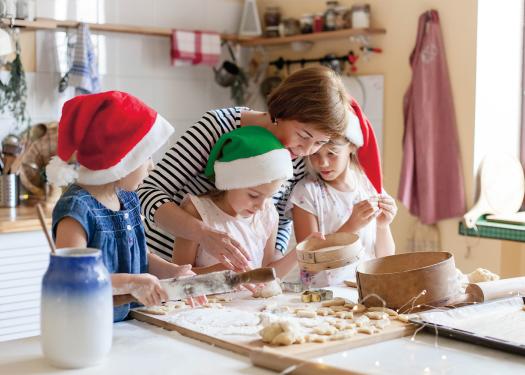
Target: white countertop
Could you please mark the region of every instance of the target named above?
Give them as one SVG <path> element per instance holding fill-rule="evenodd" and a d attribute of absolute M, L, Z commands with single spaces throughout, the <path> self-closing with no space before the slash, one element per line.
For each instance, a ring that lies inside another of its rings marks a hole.
<path fill-rule="evenodd" d="M 235 374 L 252 375 L 273 373 L 253 366 L 247 358 L 213 346 L 138 321 L 128 321 L 115 324 L 112 351 L 100 366 L 76 370 L 62 370 L 49 365 L 42 356 L 39 337 L 30 338 L 0 343 L 0 375 L 52 374 L 85 375 L 90 374 L 105 375 L 124 374 L 128 375 L 207 374 L 217 374 L 224 375 Z M 433 334 L 419 333 L 413 342 L 410 337 L 392 340 L 376 344 L 322 357 L 320 361 L 338 367 L 342 367 L 365 373 L 384 374 L 501 374 L 505 373 L 520 374 L 525 373 L 525 357 L 510 354 L 443 338 L 438 338 L 437 345 Z"/>

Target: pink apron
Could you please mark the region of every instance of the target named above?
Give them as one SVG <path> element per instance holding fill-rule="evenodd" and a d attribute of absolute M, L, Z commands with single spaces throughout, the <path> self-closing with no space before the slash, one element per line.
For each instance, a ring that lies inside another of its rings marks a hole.
<path fill-rule="evenodd" d="M 418 217 L 423 224 L 433 224 L 444 219 L 461 216 L 465 213 L 465 198 L 453 100 L 438 14 L 434 9 L 426 12 L 420 16 L 416 44 L 410 56 L 410 62 L 413 74 L 412 79 L 404 98 L 404 119 L 405 125 L 403 141 L 403 157 L 398 197 L 414 216 Z"/>

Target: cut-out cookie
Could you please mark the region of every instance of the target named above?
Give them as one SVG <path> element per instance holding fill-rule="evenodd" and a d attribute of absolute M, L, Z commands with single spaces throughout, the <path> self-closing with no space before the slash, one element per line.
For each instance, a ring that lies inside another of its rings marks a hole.
<path fill-rule="evenodd" d="M 375 327 L 368 325 L 366 326 L 358 327 L 356 332 L 368 334 L 370 335 L 378 332 L 378 329 Z"/>
<path fill-rule="evenodd" d="M 362 327 L 370 324 L 370 319 L 365 315 L 363 315 L 358 318 L 354 320 L 354 321 L 358 327 Z"/>
<path fill-rule="evenodd" d="M 328 324 L 323 324 L 314 328 L 313 331 L 315 334 L 324 335 L 331 335 L 337 333 L 338 331 L 336 328 Z"/>
<path fill-rule="evenodd" d="M 388 319 L 383 319 L 374 321 L 373 324 L 377 328 L 382 330 L 383 329 L 387 326 L 391 324 L 390 319 L 386 318 Z"/>
<path fill-rule="evenodd" d="M 385 312 L 374 311 L 372 312 L 366 312 L 365 315 L 370 319 L 375 320 L 388 319 L 388 314 L 384 313 Z"/>
<path fill-rule="evenodd" d="M 340 312 L 336 312 L 335 315 L 337 318 L 346 319 L 353 319 L 353 313 L 350 311 L 338 311 Z"/>
<path fill-rule="evenodd" d="M 315 311 L 311 310 L 297 310 L 295 314 L 296 314 L 297 317 L 306 318 L 315 318 L 317 315 Z"/>
<path fill-rule="evenodd" d="M 344 299 L 340 298 L 330 300 L 324 301 L 321 304 L 322 308 L 323 307 L 341 306 L 345 305 L 346 301 Z"/>
<path fill-rule="evenodd" d="M 394 310 L 389 308 L 383 307 L 370 307 L 369 306 L 368 311 L 373 312 L 382 312 L 387 314 L 390 316 L 395 317 L 399 314 Z"/>
<path fill-rule="evenodd" d="M 366 311 L 367 309 L 367 307 L 361 304 L 356 304 L 352 309 L 353 312 L 358 313 L 362 313 Z"/>

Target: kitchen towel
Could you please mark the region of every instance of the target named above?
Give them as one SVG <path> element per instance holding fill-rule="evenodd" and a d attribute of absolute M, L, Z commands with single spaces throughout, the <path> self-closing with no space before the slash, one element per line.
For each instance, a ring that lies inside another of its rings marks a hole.
<path fill-rule="evenodd" d="M 215 32 L 175 30 L 174 30 L 173 29 L 171 41 L 171 51 L 172 65 L 176 66 L 203 65 L 214 66 L 219 60 L 221 52 L 221 39 L 219 34 Z"/>
<path fill-rule="evenodd" d="M 77 35 L 72 66 L 69 72 L 69 85 L 75 87 L 77 95 L 83 94 L 96 93 L 100 91 L 100 86 L 96 56 L 94 52 L 89 26 L 84 23 L 80 23 L 78 27 Z"/>

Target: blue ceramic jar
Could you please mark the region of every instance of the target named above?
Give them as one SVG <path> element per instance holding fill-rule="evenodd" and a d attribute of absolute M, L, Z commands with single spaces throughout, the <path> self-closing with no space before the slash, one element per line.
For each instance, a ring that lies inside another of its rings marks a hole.
<path fill-rule="evenodd" d="M 111 348 L 113 315 L 111 281 L 110 276 L 102 261 L 101 251 L 95 249 L 87 248 L 83 249 L 60 249 L 51 255 L 50 264 L 43 278 L 41 302 L 41 339 L 44 356 L 56 367 L 77 368 L 95 365 L 101 361 Z"/>

